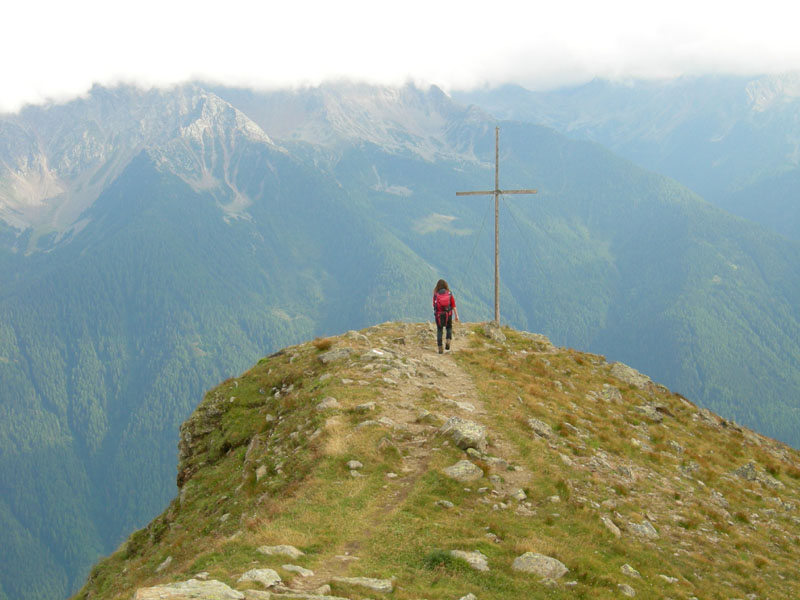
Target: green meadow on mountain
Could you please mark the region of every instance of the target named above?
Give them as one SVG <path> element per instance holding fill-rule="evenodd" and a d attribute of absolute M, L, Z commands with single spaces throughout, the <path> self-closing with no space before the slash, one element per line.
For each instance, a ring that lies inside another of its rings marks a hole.
<path fill-rule="evenodd" d="M 800 245 L 714 207 L 673 180 L 641 168 L 594 143 L 572 140 L 544 126 L 494 119 L 477 108 L 460 106 L 437 89 L 390 89 L 344 84 L 308 90 L 269 93 L 191 86 L 159 91 L 96 88 L 85 98 L 61 105 L 34 107 L 0 118 L 0 277 L 0 526 L 6 533 L 0 549 L 0 599 L 61 598 L 80 587 L 94 562 L 163 510 L 173 497 L 178 431 L 207 389 L 281 347 L 387 321 L 420 321 L 430 318 L 430 294 L 439 276 L 451 282 L 464 320 L 488 320 L 492 301 L 490 199 L 454 197 L 456 191 L 492 187 L 495 125 L 501 127 L 501 186 L 539 189 L 533 198 L 504 198 L 501 208 L 502 322 L 545 334 L 556 343 L 628 363 L 699 405 L 797 448 L 800 442 L 796 395 L 800 378 Z"/>
<path fill-rule="evenodd" d="M 76 599 L 304 599 L 607 598 L 795 598 L 799 592 L 796 568 L 799 553 L 800 459 L 798 452 L 702 409 L 627 366 L 599 356 L 553 346 L 546 337 L 483 324 L 459 325 L 452 352 L 434 354 L 435 329 L 431 324 L 387 323 L 364 330 L 288 347 L 210 390 L 181 429 L 178 494 L 162 514 L 128 538 L 112 555 L 95 566 Z"/>

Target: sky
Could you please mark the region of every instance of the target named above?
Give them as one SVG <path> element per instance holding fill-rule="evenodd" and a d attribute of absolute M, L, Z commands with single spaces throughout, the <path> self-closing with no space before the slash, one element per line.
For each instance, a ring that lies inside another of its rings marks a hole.
<path fill-rule="evenodd" d="M 682 0 L 654 3 L 649 0 L 549 0 L 545 1 L 468 0 L 340 1 L 148 0 L 13 0 L 4 7 L 0 33 L 0 111 L 14 111 L 24 104 L 64 100 L 86 92 L 94 84 L 136 83 L 143 86 L 170 85 L 195 79 L 264 88 L 316 85 L 326 80 L 346 78 L 384 84 L 435 84 L 447 91 L 513 83 L 533 89 L 547 89 L 602 78 L 619 80 L 722 73 L 750 75 L 800 70 L 799 3 L 786 1 Z"/>

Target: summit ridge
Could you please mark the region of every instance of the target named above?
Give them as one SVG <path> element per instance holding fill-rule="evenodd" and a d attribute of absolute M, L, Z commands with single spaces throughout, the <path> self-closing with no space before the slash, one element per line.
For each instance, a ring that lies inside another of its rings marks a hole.
<path fill-rule="evenodd" d="M 211 390 L 181 430 L 178 495 L 166 511 L 93 569 L 88 583 L 74 598 L 247 598 L 423 598 L 434 599 L 552 597 L 792 598 L 799 592 L 793 570 L 800 552 L 800 458 L 795 450 L 717 416 L 620 363 L 609 364 L 604 357 L 553 346 L 546 337 L 481 323 L 461 325 L 451 353 L 435 354 L 435 331 L 430 324 L 390 323 L 286 348 Z"/>

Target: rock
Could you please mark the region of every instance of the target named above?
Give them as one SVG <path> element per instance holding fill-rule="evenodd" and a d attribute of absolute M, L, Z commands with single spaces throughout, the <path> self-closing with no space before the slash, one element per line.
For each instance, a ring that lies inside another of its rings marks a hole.
<path fill-rule="evenodd" d="M 626 563 L 619 569 L 623 574 L 630 577 L 641 578 L 641 574 L 635 569 Z"/>
<path fill-rule="evenodd" d="M 450 555 L 456 558 L 466 561 L 469 565 L 472 568 L 479 571 L 489 571 L 488 562 L 488 557 L 478 551 L 473 552 L 456 550 L 451 550 Z"/>
<path fill-rule="evenodd" d="M 236 582 L 239 583 L 252 581 L 260 583 L 266 587 L 270 587 L 282 582 L 281 578 L 277 572 L 271 569 L 264 569 L 253 569 L 243 574 Z"/>
<path fill-rule="evenodd" d="M 455 445 L 463 450 L 473 448 L 483 452 L 486 448 L 486 429 L 483 425 L 457 417 L 452 417 L 440 428 L 439 433 L 449 437 Z"/>
<path fill-rule="evenodd" d="M 494 321 L 491 321 L 484 326 L 484 334 L 491 339 L 496 342 L 501 343 L 505 343 L 507 339 L 505 335 L 502 331 L 498 323 Z"/>
<path fill-rule="evenodd" d="M 461 482 L 469 482 L 477 480 L 484 476 L 484 472 L 478 466 L 467 460 L 463 460 L 443 470 L 446 476 Z"/>
<path fill-rule="evenodd" d="M 139 588 L 132 599 L 137 600 L 185 600 L 189 599 L 212 600 L 245 600 L 245 595 L 216 580 L 204 581 L 191 579 L 185 582 L 165 584 L 149 588 Z"/>
<path fill-rule="evenodd" d="M 244 596 L 245 600 L 272 600 L 274 597 L 271 592 L 267 591 L 255 590 L 244 590 Z"/>
<path fill-rule="evenodd" d="M 512 570 L 533 574 L 545 578 L 554 579 L 558 579 L 568 572 L 567 567 L 557 559 L 532 552 L 528 552 L 514 559 L 512 566 Z"/>
<path fill-rule="evenodd" d="M 332 581 L 348 585 L 352 585 L 366 588 L 373 591 L 383 593 L 391 593 L 393 590 L 393 581 L 391 580 L 378 579 L 362 577 L 334 577 Z"/>
<path fill-rule="evenodd" d="M 359 461 L 355 460 L 351 460 L 347 462 L 347 468 L 351 470 L 355 470 L 363 468 L 364 465 Z"/>
<path fill-rule="evenodd" d="M 635 591 L 632 587 L 627 584 L 618 584 L 618 589 L 624 596 L 633 597 L 636 595 Z"/>
<path fill-rule="evenodd" d="M 435 502 L 435 505 L 441 508 L 446 509 L 450 509 L 454 508 L 454 504 L 451 502 L 447 500 L 439 500 Z"/>
<path fill-rule="evenodd" d="M 545 346 L 545 349 L 548 350 L 553 348 L 553 344 L 548 337 L 542 334 L 520 331 L 519 334 L 523 337 L 532 341 L 538 344 Z"/>
<path fill-rule="evenodd" d="M 528 421 L 528 425 L 535 433 L 541 437 L 548 439 L 553 436 L 553 431 L 551 427 L 546 423 L 538 419 L 534 418 L 530 418 Z"/>
<path fill-rule="evenodd" d="M 359 413 L 365 413 L 370 412 L 375 410 L 377 406 L 376 402 L 373 401 L 361 404 L 355 407 L 355 411 Z"/>
<path fill-rule="evenodd" d="M 353 351 L 351 348 L 337 348 L 323 353 L 318 356 L 319 360 L 324 364 L 328 364 L 335 361 L 349 357 Z"/>
<path fill-rule="evenodd" d="M 477 600 L 477 598 L 474 594 L 470 593 L 466 595 L 461 597 L 459 600 Z"/>
<path fill-rule="evenodd" d="M 663 574 L 659 574 L 660 579 L 661 578 L 668 583 L 673 584 L 677 583 L 679 581 L 677 578 L 669 576 Z"/>
<path fill-rule="evenodd" d="M 645 520 L 642 524 L 631 523 L 628 524 L 628 530 L 640 537 L 648 539 L 658 539 L 659 535 L 657 531 L 649 521 Z"/>
<path fill-rule="evenodd" d="M 657 423 L 661 423 L 663 420 L 663 416 L 661 412 L 657 411 L 655 407 L 650 405 L 643 405 L 635 407 L 635 410 L 645 415 L 649 419 Z"/>
<path fill-rule="evenodd" d="M 340 403 L 336 399 L 332 397 L 327 397 L 317 404 L 316 410 L 323 411 L 329 409 L 337 409 L 341 407 Z"/>
<path fill-rule="evenodd" d="M 304 553 L 295 547 L 290 545 L 278 545 L 274 546 L 262 546 L 257 549 L 259 553 L 271 556 L 274 555 L 280 555 L 289 557 L 293 559 L 296 559 L 305 555 Z"/>
<path fill-rule="evenodd" d="M 620 362 L 612 363 L 611 374 L 624 382 L 641 389 L 646 389 L 652 383 L 651 379 L 625 364 Z"/>
<path fill-rule="evenodd" d="M 168 568 L 171 563 L 173 559 L 172 556 L 168 556 L 155 570 L 156 574 Z"/>
<path fill-rule="evenodd" d="M 615 387 L 608 384 L 604 384 L 603 388 L 599 394 L 599 397 L 605 401 L 614 403 L 618 404 L 622 404 L 623 400 L 622 395 L 619 389 Z"/>
<path fill-rule="evenodd" d="M 285 564 L 281 566 L 284 570 L 295 573 L 303 577 L 310 577 L 314 575 L 314 572 L 310 570 L 297 565 L 289 564 Z"/>
<path fill-rule="evenodd" d="M 607 515 L 601 516 L 601 520 L 607 529 L 617 538 L 621 538 L 621 531 Z"/>
<path fill-rule="evenodd" d="M 265 465 L 261 465 L 256 469 L 255 473 L 257 482 L 266 477 L 268 473 L 268 469 Z"/>
<path fill-rule="evenodd" d="M 511 494 L 511 498 L 512 498 L 520 502 L 521 502 L 527 499 L 527 495 L 523 489 L 519 489 L 517 490 Z"/>
<path fill-rule="evenodd" d="M 755 463 L 752 460 L 745 465 L 734 471 L 733 474 L 748 481 L 754 481 L 758 479 L 758 475 Z"/>

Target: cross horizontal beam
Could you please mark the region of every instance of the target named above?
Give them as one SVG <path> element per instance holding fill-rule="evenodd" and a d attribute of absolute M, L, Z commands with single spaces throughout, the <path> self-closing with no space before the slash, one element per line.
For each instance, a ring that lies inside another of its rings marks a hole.
<path fill-rule="evenodd" d="M 494 195 L 495 193 L 504 195 L 513 194 L 536 194 L 538 190 L 529 189 L 524 190 L 502 190 L 480 191 L 456 192 L 456 196 L 479 195 Z"/>

